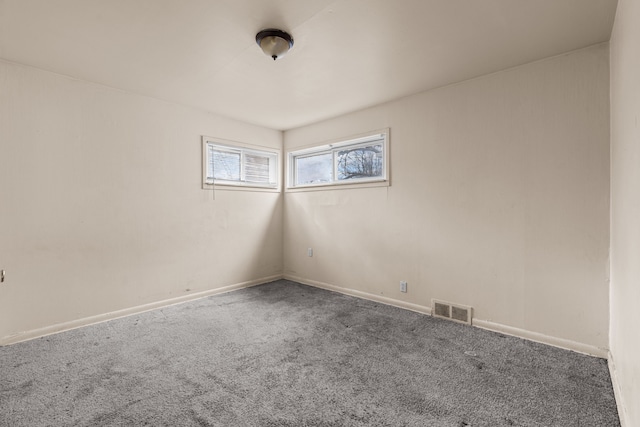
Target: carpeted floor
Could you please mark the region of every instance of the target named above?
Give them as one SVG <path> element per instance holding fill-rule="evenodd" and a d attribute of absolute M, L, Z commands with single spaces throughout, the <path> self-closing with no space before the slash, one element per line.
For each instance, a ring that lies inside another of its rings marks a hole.
<path fill-rule="evenodd" d="M 486 426 L 620 426 L 606 361 L 379 304 L 282 280 L 267 284 L 0 348 L 0 426 L 435 426 L 439 427 Z"/>

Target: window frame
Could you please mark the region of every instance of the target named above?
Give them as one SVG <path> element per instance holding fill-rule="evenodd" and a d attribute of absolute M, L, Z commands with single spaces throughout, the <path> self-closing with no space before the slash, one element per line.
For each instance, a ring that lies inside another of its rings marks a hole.
<path fill-rule="evenodd" d="M 281 173 L 280 164 L 281 150 L 269 147 L 258 146 L 254 145 L 205 136 L 202 136 L 202 189 L 219 189 L 242 190 L 263 191 L 280 192 Z M 218 148 L 221 152 L 236 153 L 240 154 L 240 180 L 232 180 L 216 179 L 208 175 L 210 159 L 209 152 L 209 147 Z M 246 171 L 245 156 L 251 154 L 269 158 L 269 171 L 270 179 L 273 178 L 275 182 L 264 183 L 249 181 L 246 180 Z"/>
<path fill-rule="evenodd" d="M 389 127 L 381 130 L 374 131 L 300 148 L 287 151 L 286 191 L 302 191 L 379 186 L 390 186 L 390 149 Z M 338 168 L 337 153 L 347 148 L 356 148 L 382 144 L 382 176 L 338 180 Z M 319 155 L 332 153 L 332 180 L 328 182 L 297 184 L 297 159 Z"/>

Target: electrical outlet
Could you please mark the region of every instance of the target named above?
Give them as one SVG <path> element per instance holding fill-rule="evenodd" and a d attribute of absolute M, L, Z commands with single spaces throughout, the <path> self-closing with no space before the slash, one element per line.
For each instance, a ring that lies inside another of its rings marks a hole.
<path fill-rule="evenodd" d="M 308 257 L 312 257 L 313 255 L 313 250 L 312 248 L 308 248 Z"/>
<path fill-rule="evenodd" d="M 400 291 L 404 293 L 408 292 L 407 291 L 407 282 L 405 281 L 400 281 Z"/>

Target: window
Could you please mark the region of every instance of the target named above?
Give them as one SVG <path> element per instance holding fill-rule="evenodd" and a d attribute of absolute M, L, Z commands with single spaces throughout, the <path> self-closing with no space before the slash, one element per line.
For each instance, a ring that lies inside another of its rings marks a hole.
<path fill-rule="evenodd" d="M 274 151 L 269 151 L 241 146 L 231 143 L 215 141 L 207 137 L 203 137 L 203 186 L 222 185 L 274 188 L 278 187 L 278 153 Z"/>
<path fill-rule="evenodd" d="M 288 187 L 293 188 L 379 182 L 388 184 L 388 129 L 360 137 L 295 151 L 289 153 L 288 172 Z"/>

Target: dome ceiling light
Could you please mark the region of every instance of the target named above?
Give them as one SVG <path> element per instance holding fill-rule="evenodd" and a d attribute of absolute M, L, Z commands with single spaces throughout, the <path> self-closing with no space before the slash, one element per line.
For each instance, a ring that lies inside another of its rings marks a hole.
<path fill-rule="evenodd" d="M 265 54 L 271 57 L 275 60 L 285 55 L 291 48 L 294 42 L 292 36 L 282 30 L 274 29 L 266 29 L 257 33 L 256 37 L 256 41 Z"/>

